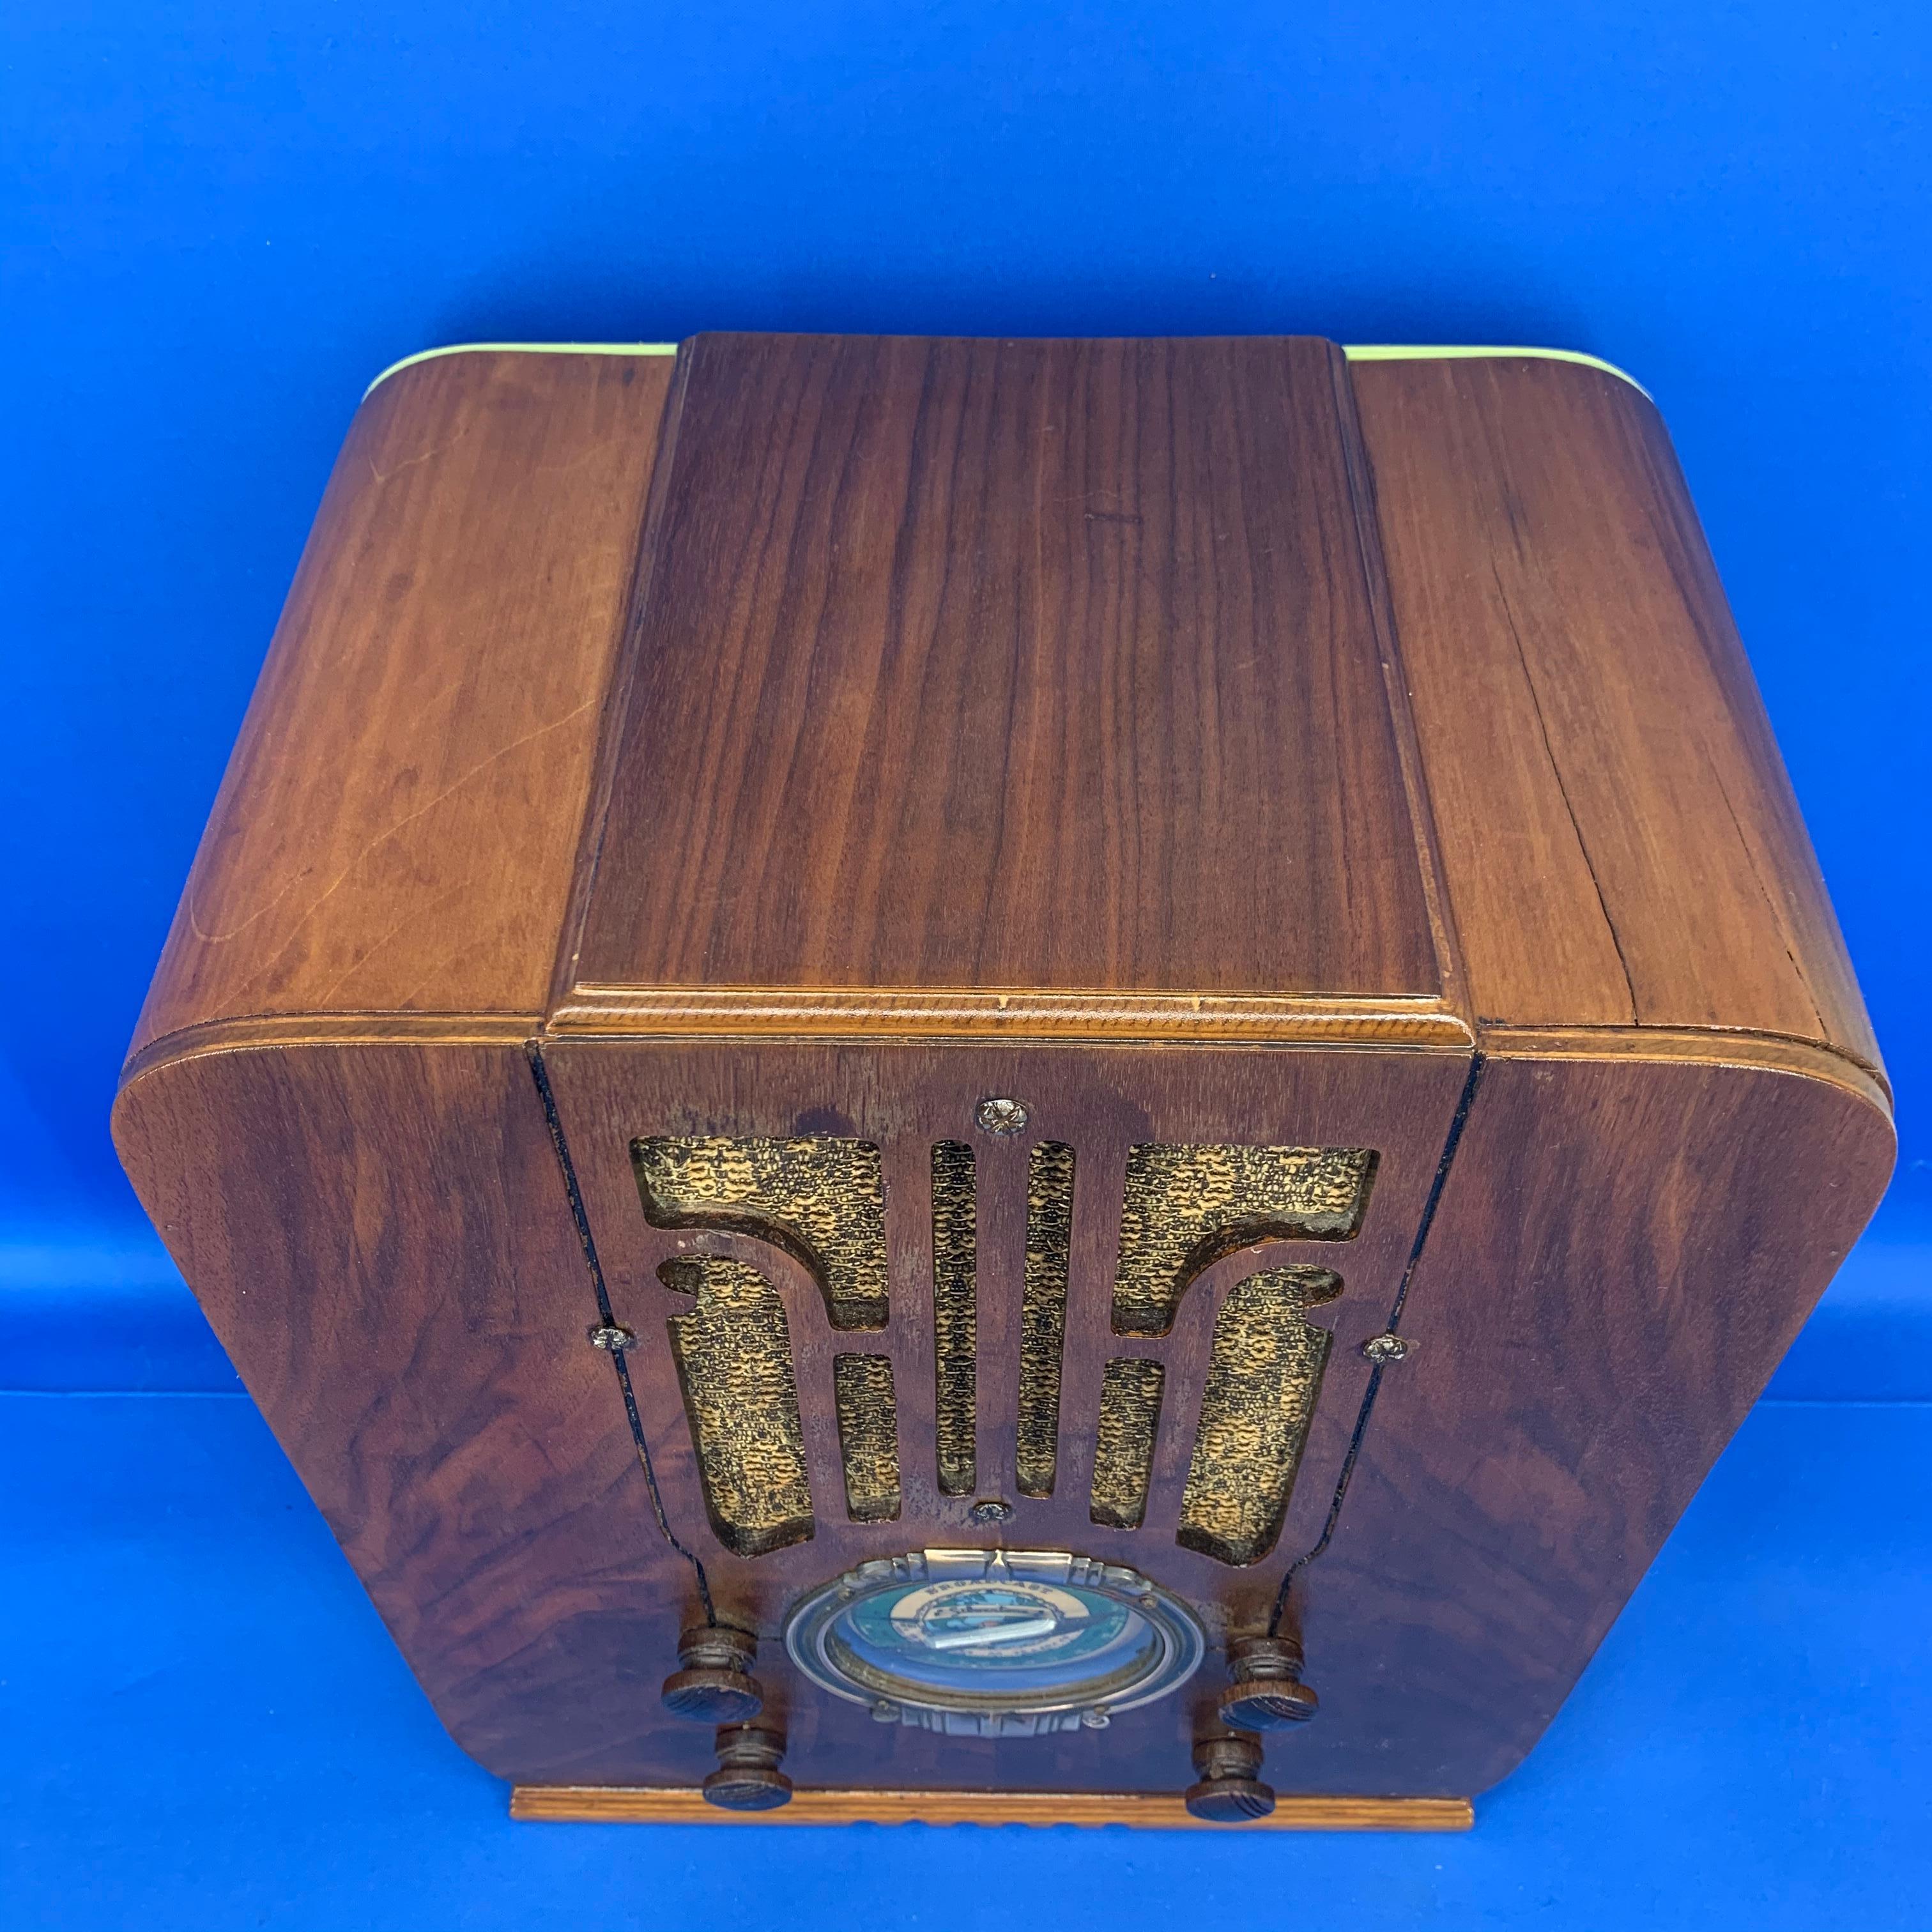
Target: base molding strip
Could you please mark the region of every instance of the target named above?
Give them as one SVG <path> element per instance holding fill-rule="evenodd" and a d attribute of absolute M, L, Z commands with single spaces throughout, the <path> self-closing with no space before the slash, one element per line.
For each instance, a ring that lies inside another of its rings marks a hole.
<path fill-rule="evenodd" d="M 510 1816 L 524 1822 L 830 1825 L 856 1822 L 1102 1826 L 1115 1825 L 1162 1829 L 1446 1832 L 1467 1831 L 1474 1822 L 1468 1798 L 1310 1796 L 1280 1798 L 1270 1816 L 1238 1826 L 1206 1823 L 1190 1815 L 1179 1793 L 1013 1792 L 831 1790 L 800 1790 L 786 1807 L 762 1813 L 730 1813 L 707 1804 L 697 1789 L 518 1785 L 512 1790 Z"/>

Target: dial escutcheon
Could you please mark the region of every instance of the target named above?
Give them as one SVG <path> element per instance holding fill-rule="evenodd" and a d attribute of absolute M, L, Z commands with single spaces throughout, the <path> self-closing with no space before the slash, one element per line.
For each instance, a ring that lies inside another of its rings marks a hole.
<path fill-rule="evenodd" d="M 928 1550 L 863 1564 L 802 1599 L 787 1622 L 786 1647 L 802 1672 L 824 1689 L 872 1707 L 875 1715 L 940 1732 L 983 1736 L 1036 1735 L 1103 1726 L 1114 1713 L 1166 1694 L 1194 1672 L 1205 1646 L 1199 1624 L 1187 1608 L 1135 1570 L 1059 1552 Z"/>

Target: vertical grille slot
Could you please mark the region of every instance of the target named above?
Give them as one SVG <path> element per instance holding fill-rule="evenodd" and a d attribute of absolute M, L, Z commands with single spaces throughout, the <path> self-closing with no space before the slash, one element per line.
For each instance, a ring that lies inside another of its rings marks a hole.
<path fill-rule="evenodd" d="M 879 1354 L 838 1354 L 833 1358 L 835 1401 L 849 1518 L 862 1523 L 891 1521 L 899 1516 L 901 1501 L 896 1397 L 892 1359 Z"/>
<path fill-rule="evenodd" d="M 1160 1362 L 1144 1358 L 1118 1358 L 1106 1364 L 1100 1394 L 1090 1513 L 1094 1522 L 1121 1529 L 1138 1529 L 1144 1519 L 1164 1390 L 1166 1369 Z"/>
<path fill-rule="evenodd" d="M 970 1495 L 976 1486 L 976 1226 L 974 1150 L 964 1143 L 944 1141 L 932 1150 L 936 1460 L 939 1491 L 947 1496 Z"/>
<path fill-rule="evenodd" d="M 1016 1483 L 1021 1493 L 1040 1498 L 1052 1496 L 1056 1474 L 1062 1367 L 1075 1173 L 1074 1150 L 1061 1142 L 1042 1142 L 1032 1148 L 1029 1163 L 1025 1264 L 1021 1319 L 1021 1354 L 1016 1450 Z"/>
<path fill-rule="evenodd" d="M 1217 1313 L 1196 1438 L 1176 1536 L 1180 1544 L 1233 1566 L 1256 1563 L 1274 1548 L 1286 1514 L 1333 1338 L 1303 1318 L 1306 1310 L 1340 1294 L 1342 1282 L 1330 1271 L 1306 1267 L 1288 1267 L 1256 1274 L 1235 1284 Z"/>

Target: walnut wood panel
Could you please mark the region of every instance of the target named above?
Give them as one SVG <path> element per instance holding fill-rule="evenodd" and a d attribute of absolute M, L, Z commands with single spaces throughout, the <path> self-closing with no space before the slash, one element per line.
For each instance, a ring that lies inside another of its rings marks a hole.
<path fill-rule="evenodd" d="M 1818 1040 L 1876 1067 L 1878 1054 L 1808 839 L 1666 433 L 1653 406 L 1634 386 L 1600 371 L 1556 361 L 1500 358 L 1357 363 L 1350 371 L 1370 465 L 1395 620 L 1453 911 L 1478 1016 L 1508 1024 L 1743 1028 Z"/>
<path fill-rule="evenodd" d="M 116 1110 L 116 1144 L 144 1204 L 443 1721 L 461 1746 L 505 1778 L 562 1782 L 605 1778 L 630 1756 L 639 1729 L 666 1731 L 662 1758 L 689 1782 L 710 1768 L 707 1734 L 664 1717 L 657 1701 L 686 1578 L 652 1523 L 608 1360 L 586 1342 L 595 1303 L 528 1067 L 520 1048 L 406 1042 L 202 1053 L 160 1066 L 127 1086 Z"/>
<path fill-rule="evenodd" d="M 178 911 L 136 1040 L 136 1046 L 196 1024 L 240 1016 L 389 1010 L 542 1012 L 586 796 L 604 691 L 619 641 L 670 366 L 668 358 L 472 353 L 424 362 L 383 382 L 358 412 L 334 471 Z"/>
<path fill-rule="evenodd" d="M 1274 1562 L 1234 1570 L 1174 1542 L 1216 1314 L 1232 1283 L 1259 1267 L 1312 1262 L 1343 1277 L 1342 1297 L 1310 1317 L 1338 1337 L 1278 1555 L 1283 1563 L 1317 1535 L 1368 1372 L 1358 1348 L 1385 1322 L 1468 1067 L 1467 1052 L 1042 1047 L 567 1040 L 549 1042 L 544 1055 L 616 1313 L 640 1337 L 628 1357 L 670 1522 L 706 1562 L 722 1613 L 760 1632 L 772 1682 L 788 1673 L 776 1646 L 782 1613 L 798 1594 L 862 1560 L 929 1546 L 1060 1548 L 1138 1567 L 1201 1606 L 1210 1624 L 1260 1628 L 1279 1577 Z M 658 1277 L 664 1259 L 697 1246 L 747 1260 L 778 1288 L 787 1307 L 817 1516 L 812 1539 L 750 1560 L 731 1556 L 709 1529 L 664 1324 L 685 1304 Z M 1375 1147 L 1382 1159 L 1361 1232 L 1353 1240 L 1271 1241 L 1215 1264 L 1186 1297 L 1170 1338 L 1115 1336 L 1110 1322 L 1128 1147 L 1142 1141 L 1217 1144 L 1237 1129 L 1256 1142 Z M 832 1330 L 812 1278 L 776 1247 L 735 1234 L 652 1228 L 644 1217 L 628 1150 L 639 1135 L 714 1133 L 857 1135 L 880 1146 L 886 1187 L 892 1318 L 884 1330 Z M 812 1786 L 1170 1791 L 1187 1780 L 1191 1729 L 1220 1683 L 1211 1666 L 1184 1694 L 1117 1717 L 1106 1732 L 1001 1741 L 946 1736 L 874 1723 L 862 1708 L 813 1692 L 792 1704 L 788 1774 Z M 1070 1144 L 1076 1156 L 1057 1480 L 1050 1498 L 1022 1496 L 1014 1477 L 1029 1150 L 1043 1139 Z M 934 1441 L 930 1194 L 932 1145 L 964 1138 L 976 1149 L 977 1257 L 977 1484 L 974 1496 L 940 1494 Z M 1138 1354 L 1166 1360 L 1168 1383 L 1144 1528 L 1117 1529 L 1090 1520 L 1094 1423 L 1106 1360 Z M 845 1520 L 831 1358 L 856 1348 L 892 1358 L 899 1420 L 902 1515 L 890 1523 Z M 1339 1728 L 1296 1750 L 1294 1789 L 1369 1793 L 1417 1790 Z M 1015 1094 L 1032 1110 L 1025 1132 L 999 1137 L 974 1129 L 974 1107 L 987 1094 Z M 654 1739 L 602 1780 L 628 1785 L 681 1781 Z M 998 1529 L 970 1520 L 974 1496 L 1004 1498 L 1014 1514 Z"/>
<path fill-rule="evenodd" d="M 1335 348 L 1308 340 L 1058 342 L 724 336 L 700 338 L 682 349 L 635 663 L 572 997 L 582 1006 L 602 987 L 1008 989 L 1435 996 L 1442 985 L 1350 489 Z"/>
<path fill-rule="evenodd" d="M 511 1794 L 510 1816 L 524 1822 L 836 1825 L 854 1822 L 1100 1826 L 1248 1832 L 1257 1830 L 1456 1832 L 1472 1828 L 1474 1810 L 1467 1799 L 1281 1796 L 1270 1816 L 1234 1826 L 1206 1822 L 1188 1814 L 1180 1792 L 1000 1792 L 801 1790 L 783 1809 L 763 1814 L 733 1814 L 709 1804 L 698 1790 L 518 1786 Z"/>
<path fill-rule="evenodd" d="M 1672 1059 L 1627 1030 L 1624 1060 L 1510 1053 L 1487 1060 L 1402 1323 L 1416 1352 L 1388 1373 L 1336 1540 L 1306 1576 L 1302 1624 L 1323 1728 L 1380 1742 L 1406 1792 L 1483 1791 L 1508 1772 L 1540 1736 L 1851 1246 L 1882 1192 L 1893 1148 L 1887 1110 L 1839 1081 L 1830 1054 L 1812 1049 L 1818 1076 Z M 1294 1738 L 1269 1761 L 1285 1784 Z"/>

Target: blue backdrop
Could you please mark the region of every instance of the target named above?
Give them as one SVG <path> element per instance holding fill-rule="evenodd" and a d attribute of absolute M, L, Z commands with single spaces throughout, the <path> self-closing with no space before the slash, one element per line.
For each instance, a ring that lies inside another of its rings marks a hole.
<path fill-rule="evenodd" d="M 0 770 L 14 932 L 0 969 L 0 1388 L 218 1389 L 228 1372 L 118 1175 L 104 1126 L 118 1061 L 332 458 L 364 384 L 402 354 L 460 340 L 670 340 L 705 328 L 1070 334 L 1310 331 L 1347 341 L 1524 343 L 1589 350 L 1629 370 L 1654 394 L 1674 434 L 1823 862 L 1899 1094 L 1901 1168 L 1881 1219 L 1777 1385 L 1790 1398 L 1932 1397 L 1932 1135 L 1925 961 L 1932 950 L 1924 542 L 1932 504 L 1928 327 L 1932 14 L 1916 4 L 1501 4 L 1013 5 L 993 0 L 716 7 L 430 0 L 386 8 L 320 0 L 17 0 L 0 16 L 0 226 L 8 434 L 0 476 L 0 565 L 10 728 Z"/>
<path fill-rule="evenodd" d="M 1817 844 L 1900 1096 L 1901 1171 L 1880 1231 L 1894 1245 L 1932 1225 L 1932 1125 L 1916 1103 L 1932 1052 L 1924 992 L 1932 935 L 1923 547 L 1931 505 L 1930 28 L 1910 4 L 1201 6 L 853 4 L 704 8 L 423 0 L 410 8 L 19 0 L 0 26 L 0 125 L 10 431 L 0 478 L 14 728 L 0 770 L 20 940 L 0 954 L 7 1089 L 0 1094 L 0 1220 L 14 1296 L 112 1292 L 152 1323 L 67 1375 L 173 1382 L 220 1372 L 116 1166 L 104 1124 L 118 1060 L 331 461 L 363 386 L 393 358 L 460 340 L 671 340 L 708 327 L 1074 334 L 1304 331 L 1347 340 L 1523 343 L 1588 350 L 1629 369 L 1654 394 L 1673 431 Z M 1863 1348 L 1830 1362 L 1813 1346 L 1811 1379 L 1848 1391 L 1899 1367 Z M 40 1329 L 15 1382 L 62 1375 Z M 1865 1298 L 1900 1298 L 1889 1255 Z"/>

